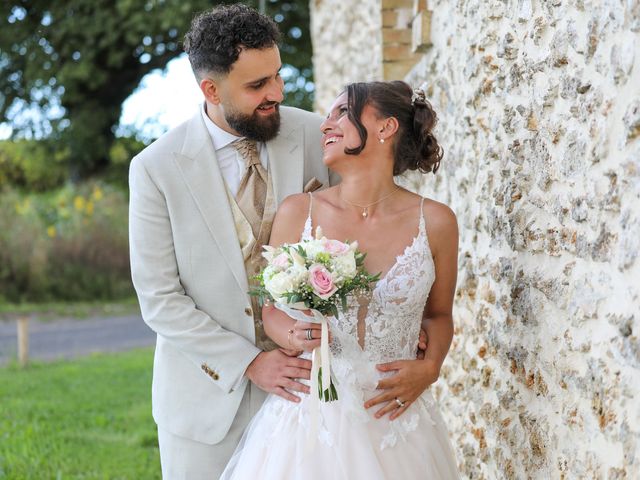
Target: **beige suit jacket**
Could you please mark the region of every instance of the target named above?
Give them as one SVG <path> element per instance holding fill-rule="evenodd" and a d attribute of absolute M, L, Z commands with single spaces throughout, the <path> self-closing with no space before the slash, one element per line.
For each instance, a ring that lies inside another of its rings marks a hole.
<path fill-rule="evenodd" d="M 259 352 L 254 343 L 254 327 L 245 269 L 223 181 L 210 137 L 199 111 L 192 119 L 168 132 L 146 148 L 132 160 L 130 170 L 130 206 L 129 221 L 132 276 L 144 320 L 157 334 L 152 393 L 154 419 L 159 426 L 173 434 L 212 445 L 223 440 L 234 418 L 248 381 L 242 377 L 248 365 Z M 301 192 L 305 184 L 315 177 L 327 187 L 329 183 L 328 171 L 322 162 L 320 116 L 297 109 L 281 107 L 282 124 L 279 135 L 267 145 L 276 201 L 280 203 L 288 195 Z"/>

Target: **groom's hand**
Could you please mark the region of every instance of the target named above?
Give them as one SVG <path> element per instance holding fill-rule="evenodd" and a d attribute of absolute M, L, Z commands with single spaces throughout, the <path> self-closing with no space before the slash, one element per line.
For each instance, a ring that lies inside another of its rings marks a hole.
<path fill-rule="evenodd" d="M 290 401 L 297 402 L 301 401 L 299 397 L 289 392 L 288 390 L 310 394 L 310 387 L 295 380 L 298 379 L 310 379 L 311 361 L 289 356 L 279 350 L 274 350 L 269 352 L 261 352 L 251 363 L 247 368 L 246 375 L 251 381 L 264 391 L 278 395 Z"/>

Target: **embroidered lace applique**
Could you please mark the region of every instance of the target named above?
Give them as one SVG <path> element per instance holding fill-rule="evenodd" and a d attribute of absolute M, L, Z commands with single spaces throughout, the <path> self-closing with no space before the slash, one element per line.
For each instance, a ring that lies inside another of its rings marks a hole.
<path fill-rule="evenodd" d="M 435 278 L 435 268 L 426 232 L 422 200 L 420 207 L 418 233 L 386 274 L 378 282 L 369 298 L 349 298 L 346 312 L 341 312 L 339 319 L 331 318 L 330 324 L 333 340 L 330 347 L 332 352 L 332 371 L 336 376 L 340 392 L 350 391 L 346 403 L 353 403 L 352 415 L 367 422 L 368 416 L 362 407 L 365 392 L 375 390 L 380 374 L 375 368 L 376 364 L 405 359 L 410 360 L 415 359 L 424 306 Z M 383 437 L 380 447 L 382 449 L 394 446 L 410 432 L 417 428 L 419 417 L 418 409 L 433 423 L 429 410 L 436 406 L 428 389 L 398 421 L 390 422 L 389 432 Z M 308 213 L 301 239 L 312 239 L 312 195 Z M 322 432 L 322 437 L 330 432 Z M 361 396 L 354 392 L 362 392 Z"/>

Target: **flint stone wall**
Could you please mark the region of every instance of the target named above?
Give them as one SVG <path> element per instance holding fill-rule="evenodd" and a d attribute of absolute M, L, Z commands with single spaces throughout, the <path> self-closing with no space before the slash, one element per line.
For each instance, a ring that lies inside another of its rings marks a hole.
<path fill-rule="evenodd" d="M 382 33 L 381 0 L 369 0 L 360 2 L 352 0 L 345 1 L 333 0 L 311 0 L 311 29 L 313 48 L 314 77 L 316 81 L 315 109 L 324 114 L 335 98 L 349 82 L 379 80 L 382 76 Z"/>
<path fill-rule="evenodd" d="M 640 479 L 640 150 L 640 4 L 636 1 L 431 0 L 432 44 L 405 79 L 424 88 L 441 118 L 436 133 L 447 154 L 437 176 L 409 176 L 401 182 L 450 205 L 457 213 L 461 236 L 458 287 L 455 304 L 455 338 L 441 378 L 434 387 L 449 427 L 463 477 L 476 479 L 569 478 Z M 319 110 L 326 108 L 335 94 L 335 86 L 353 80 L 355 65 L 363 65 L 360 79 L 381 78 L 382 72 L 371 64 L 382 60 L 375 49 L 365 49 L 326 13 L 344 7 L 369 27 L 381 23 L 380 1 L 324 0 L 314 3 L 315 38 L 334 38 L 330 43 L 315 42 L 316 60 L 330 54 L 340 65 L 315 65 Z"/>

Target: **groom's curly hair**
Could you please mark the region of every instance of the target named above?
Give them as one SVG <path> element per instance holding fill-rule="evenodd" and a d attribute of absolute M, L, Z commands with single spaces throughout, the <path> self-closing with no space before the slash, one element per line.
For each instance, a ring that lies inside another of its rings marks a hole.
<path fill-rule="evenodd" d="M 200 80 L 205 73 L 224 75 L 229 73 L 233 65 L 237 60 L 242 49 L 264 49 L 277 46 L 280 41 L 280 32 L 275 22 L 270 18 L 243 4 L 232 4 L 219 6 L 199 14 L 192 20 L 191 27 L 184 39 L 184 49 L 188 56 L 195 75 Z"/>

